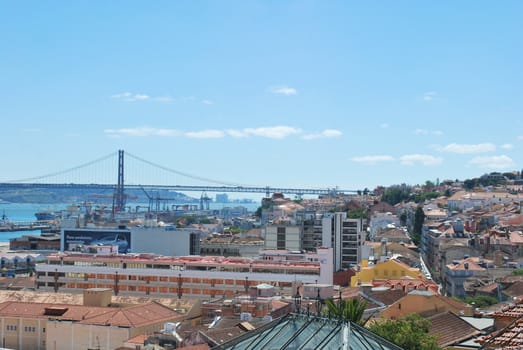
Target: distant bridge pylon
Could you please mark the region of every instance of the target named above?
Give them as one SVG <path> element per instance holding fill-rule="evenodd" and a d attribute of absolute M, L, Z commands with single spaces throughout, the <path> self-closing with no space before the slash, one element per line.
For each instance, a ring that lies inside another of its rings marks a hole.
<path fill-rule="evenodd" d="M 9 187 L 28 188 L 38 187 L 43 188 L 53 188 L 97 190 L 113 193 L 113 206 L 120 209 L 124 208 L 126 204 L 125 189 L 132 189 L 167 190 L 181 192 L 200 192 L 243 193 L 263 193 L 268 197 L 273 193 L 293 194 L 298 196 L 309 195 L 334 195 L 344 193 L 357 193 L 357 190 L 344 190 L 336 188 L 299 188 L 245 185 L 215 180 L 186 173 L 166 167 L 127 153 L 131 159 L 139 162 L 141 168 L 145 165 L 168 174 L 172 178 L 164 181 L 168 183 L 181 182 L 172 180 L 173 174 L 187 179 L 196 180 L 204 184 L 198 185 L 147 184 L 130 182 L 124 177 L 129 175 L 129 170 L 124 168 L 124 151 L 120 149 L 117 153 L 118 158 L 117 167 L 117 180 L 115 185 L 114 178 L 114 170 L 104 171 L 108 174 L 103 180 L 93 181 L 71 181 L 67 179 L 70 173 L 81 173 L 84 177 L 89 173 L 86 168 L 100 164 L 105 164 L 117 154 L 115 152 L 96 160 L 68 169 L 37 177 L 33 177 L 15 181 L 7 181 L 0 184 L 0 189 Z M 97 169 L 91 173 L 98 175 L 103 172 Z"/>

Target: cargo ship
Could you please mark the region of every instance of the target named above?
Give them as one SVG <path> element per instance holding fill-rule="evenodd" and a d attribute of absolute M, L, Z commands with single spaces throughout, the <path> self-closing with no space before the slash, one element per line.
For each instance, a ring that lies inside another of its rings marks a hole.
<path fill-rule="evenodd" d="M 38 221 L 48 221 L 53 220 L 57 218 L 57 216 L 55 213 L 48 211 L 42 211 L 35 213 L 35 216 Z"/>

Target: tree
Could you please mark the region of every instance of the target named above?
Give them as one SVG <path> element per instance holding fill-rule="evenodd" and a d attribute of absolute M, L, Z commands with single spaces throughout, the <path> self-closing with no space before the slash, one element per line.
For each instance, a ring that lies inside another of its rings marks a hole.
<path fill-rule="evenodd" d="M 468 304 L 474 305 L 474 307 L 479 308 L 487 307 L 495 304 L 498 303 L 498 299 L 493 297 L 482 295 L 478 296 L 470 297 L 466 297 L 463 301 Z"/>
<path fill-rule="evenodd" d="M 327 299 L 325 302 L 327 308 L 326 312 L 332 317 L 348 321 L 364 326 L 368 319 L 363 319 L 364 313 L 367 306 L 367 302 L 356 298 L 352 298 L 354 299 L 340 300 L 336 302 L 332 299 Z"/>
<path fill-rule="evenodd" d="M 411 186 L 405 184 L 400 185 L 394 185 L 386 188 L 382 196 L 381 200 L 390 204 L 394 205 L 410 198 L 412 190 Z"/>
<path fill-rule="evenodd" d="M 422 206 L 418 206 L 416 210 L 414 218 L 412 239 L 415 244 L 419 244 L 421 240 L 422 228 L 424 223 L 425 215 Z"/>
<path fill-rule="evenodd" d="M 384 322 L 377 322 L 371 325 L 369 328 L 372 332 L 386 339 L 407 350 L 437 350 L 441 349 L 437 344 L 436 337 L 427 335 L 430 329 L 431 322 L 417 314 L 411 314 L 403 318 L 396 320 L 388 320 Z"/>
<path fill-rule="evenodd" d="M 354 219 L 363 218 L 367 218 L 367 212 L 366 208 L 356 208 L 358 209 L 348 210 L 348 218 Z"/>
<path fill-rule="evenodd" d="M 407 216 L 406 212 L 402 212 L 400 215 L 399 220 L 400 218 L 400 225 L 402 226 L 406 226 L 407 224 Z"/>

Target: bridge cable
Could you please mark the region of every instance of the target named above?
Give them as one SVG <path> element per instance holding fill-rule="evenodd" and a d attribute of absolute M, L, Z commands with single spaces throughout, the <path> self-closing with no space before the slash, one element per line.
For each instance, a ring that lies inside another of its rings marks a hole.
<path fill-rule="evenodd" d="M 226 186 L 241 187 L 261 187 L 259 186 L 254 186 L 242 184 L 233 183 L 206 178 L 179 171 L 157 164 L 139 157 L 130 153 L 126 152 L 126 154 L 132 158 L 161 169 L 175 174 L 201 181 L 213 183 Z"/>
<path fill-rule="evenodd" d="M 67 169 L 64 170 L 35 177 L 27 178 L 19 180 L 14 180 L 4 182 L 6 183 L 17 183 L 28 182 L 56 176 L 61 175 L 77 170 L 87 167 L 96 163 L 101 162 L 115 156 L 117 152 L 112 152 L 112 153 L 102 157 L 86 163 Z"/>

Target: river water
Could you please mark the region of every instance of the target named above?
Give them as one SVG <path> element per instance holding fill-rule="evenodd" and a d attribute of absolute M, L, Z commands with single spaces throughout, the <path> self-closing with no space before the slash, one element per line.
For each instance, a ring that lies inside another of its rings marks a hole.
<path fill-rule="evenodd" d="M 64 210 L 71 204 L 47 204 L 25 203 L 0 203 L 0 216 L 1 218 L 4 214 L 10 222 L 32 222 L 36 221 L 35 213 L 41 211 L 57 211 Z M 243 206 L 247 208 L 250 212 L 254 212 L 260 205 L 259 203 L 216 203 L 212 202 L 210 205 L 210 209 L 214 209 L 218 210 L 227 207 Z M 33 234 L 40 235 L 40 230 L 34 230 L 30 231 L 0 232 L 0 243 L 9 242 L 10 239 L 20 237 L 23 235 Z"/>

